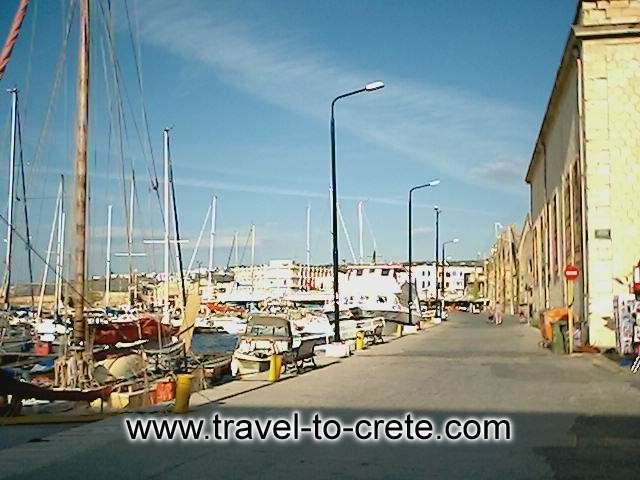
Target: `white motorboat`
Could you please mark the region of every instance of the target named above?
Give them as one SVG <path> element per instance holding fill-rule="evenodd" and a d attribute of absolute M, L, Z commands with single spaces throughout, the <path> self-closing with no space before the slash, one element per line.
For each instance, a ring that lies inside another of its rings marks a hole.
<path fill-rule="evenodd" d="M 269 367 L 272 356 L 276 354 L 292 355 L 293 339 L 290 320 L 278 316 L 254 315 L 248 319 L 246 333 L 241 336 L 232 357 L 231 366 L 232 375 L 242 375 L 266 371 Z"/>
<path fill-rule="evenodd" d="M 209 315 L 207 316 L 201 316 L 196 319 L 194 328 L 196 332 L 215 332 L 228 333 L 234 335 L 244 334 L 247 328 L 247 320 L 236 316 L 228 315 Z"/>

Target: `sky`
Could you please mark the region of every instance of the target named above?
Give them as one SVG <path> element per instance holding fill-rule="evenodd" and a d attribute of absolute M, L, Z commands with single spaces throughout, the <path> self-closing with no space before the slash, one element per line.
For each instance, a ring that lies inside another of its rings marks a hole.
<path fill-rule="evenodd" d="M 131 172 L 135 170 L 134 249 L 148 255 L 134 261 L 139 270 L 161 269 L 160 247 L 142 242 L 163 235 L 158 196 L 149 186 L 156 178 L 162 183 L 162 130 L 169 127 L 180 228 L 185 258 L 189 260 L 213 195 L 218 198 L 214 263 L 226 266 L 234 234 L 238 230 L 241 261 L 249 263 L 248 235 L 251 223 L 256 225 L 256 261 L 305 258 L 307 204 L 311 207 L 311 262 L 330 263 L 330 105 L 333 98 L 375 80 L 385 81 L 385 89 L 343 99 L 336 106 L 338 196 L 348 235 L 358 256 L 357 202 L 365 202 L 364 255 L 371 258 L 375 238 L 377 259 L 400 261 L 407 258 L 407 197 L 410 187 L 439 178 L 440 185 L 414 193 L 414 258 L 430 260 L 434 255 L 434 205 L 441 207 L 440 239 L 460 238 L 448 253 L 459 260 L 486 255 L 494 239 L 494 223 L 521 225 L 529 205 L 525 173 L 575 10 L 575 0 L 542 0 L 531 2 L 506 0 L 406 1 L 264 1 L 92 0 L 91 89 L 89 157 L 90 193 L 90 272 L 104 272 L 107 204 L 113 204 L 113 252 L 125 251 L 127 197 Z M 72 242 L 75 94 L 78 25 L 77 5 L 72 0 L 32 1 L 16 47 L 0 87 L 20 89 L 21 134 L 32 241 L 39 256 L 45 257 L 60 174 L 65 174 L 68 247 Z M 6 199 L 8 185 L 10 97 L 0 101 L 0 195 Z M 0 37 L 5 37 L 19 0 L 0 1 Z M 207 228 L 195 261 L 207 265 L 209 239 Z M 18 238 L 14 262 L 24 274 L 25 247 Z M 344 231 L 340 229 L 340 259 L 352 260 Z M 18 202 L 14 224 L 24 234 L 23 205 Z M 127 271 L 129 261 L 117 256 L 111 266 L 115 272 Z M 34 271 L 42 272 L 42 258 L 34 259 Z"/>

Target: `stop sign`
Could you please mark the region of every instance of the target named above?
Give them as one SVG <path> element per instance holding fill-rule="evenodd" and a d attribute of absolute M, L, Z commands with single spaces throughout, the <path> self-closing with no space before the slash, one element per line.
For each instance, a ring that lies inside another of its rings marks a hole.
<path fill-rule="evenodd" d="M 565 268 L 564 272 L 565 278 L 569 281 L 574 281 L 578 278 L 579 274 L 579 269 L 574 265 L 567 265 Z"/>

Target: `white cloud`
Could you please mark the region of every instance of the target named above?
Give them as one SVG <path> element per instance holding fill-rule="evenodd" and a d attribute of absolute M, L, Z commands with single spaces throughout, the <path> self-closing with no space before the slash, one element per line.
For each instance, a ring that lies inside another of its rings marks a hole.
<path fill-rule="evenodd" d="M 331 99 L 338 93 L 360 87 L 364 82 L 383 78 L 388 85 L 383 91 L 372 94 L 370 98 L 350 101 L 348 107 L 341 105 L 336 115 L 340 127 L 396 154 L 431 167 L 471 184 L 481 184 L 508 191 L 514 189 L 510 185 L 489 181 L 477 171 L 497 157 L 523 157 L 530 140 L 523 131 L 533 120 L 530 115 L 513 106 L 453 89 L 394 77 L 390 74 L 343 66 L 304 46 L 304 41 L 292 34 L 279 34 L 277 40 L 263 28 L 252 29 L 205 3 L 153 0 L 142 5 L 141 37 L 144 41 L 209 68 L 222 80 L 251 95 L 311 118 L 326 122 Z M 520 177 L 519 182 L 524 193 L 524 183 Z"/>

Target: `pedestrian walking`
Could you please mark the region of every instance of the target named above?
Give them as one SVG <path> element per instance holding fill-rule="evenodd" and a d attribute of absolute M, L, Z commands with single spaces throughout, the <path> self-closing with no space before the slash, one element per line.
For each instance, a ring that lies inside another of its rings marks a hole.
<path fill-rule="evenodd" d="M 501 308 L 500 302 L 496 302 L 496 304 L 494 312 L 494 321 L 496 326 L 501 326 L 503 321 L 502 309 Z"/>

